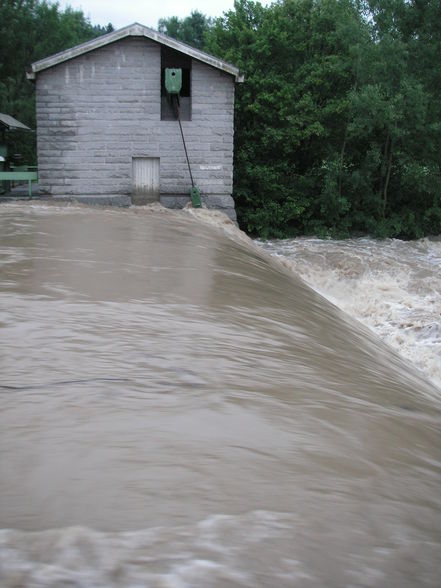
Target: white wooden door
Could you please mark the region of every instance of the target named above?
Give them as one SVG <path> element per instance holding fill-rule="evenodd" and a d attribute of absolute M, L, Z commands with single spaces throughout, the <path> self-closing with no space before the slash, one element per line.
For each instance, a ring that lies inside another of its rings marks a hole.
<path fill-rule="evenodd" d="M 159 201 L 160 189 L 160 159 L 151 157 L 132 157 L 132 199 L 135 204 L 143 204 L 155 201 Z"/>

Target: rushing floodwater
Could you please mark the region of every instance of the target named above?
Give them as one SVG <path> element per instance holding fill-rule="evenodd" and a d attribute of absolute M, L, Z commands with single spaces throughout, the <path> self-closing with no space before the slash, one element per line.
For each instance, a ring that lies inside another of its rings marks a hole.
<path fill-rule="evenodd" d="M 321 297 L 275 259 L 269 257 L 216 215 L 140 209 L 128 211 L 4 204 L 0 210 L 0 528 L 0 587 L 278 587 L 439 586 L 441 567 L 441 410 L 438 390 L 374 334 Z M 311 255 L 315 246 L 298 251 L 295 258 Z"/>
<path fill-rule="evenodd" d="M 405 242 L 397 240 L 374 241 L 370 239 L 338 240 L 327 241 L 310 238 L 292 240 L 277 240 L 259 244 L 267 251 L 290 262 L 289 266 L 311 286 L 341 308 L 374 330 L 379 336 L 422 370 L 441 389 L 441 238 Z"/>

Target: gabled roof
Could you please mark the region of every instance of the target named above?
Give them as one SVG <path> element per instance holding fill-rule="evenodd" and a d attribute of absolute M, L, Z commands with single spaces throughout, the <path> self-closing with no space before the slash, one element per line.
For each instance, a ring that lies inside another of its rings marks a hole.
<path fill-rule="evenodd" d="M 27 126 L 22 123 L 11 116 L 6 114 L 0 113 L 0 128 L 4 127 L 9 130 L 26 130 L 30 131 L 31 129 Z"/>
<path fill-rule="evenodd" d="M 28 79 L 35 79 L 37 73 L 44 70 L 89 52 L 130 36 L 139 37 L 145 37 L 187 55 L 192 58 L 200 61 L 234 76 L 236 82 L 242 82 L 244 78 L 237 67 L 165 35 L 138 23 L 134 23 L 126 27 L 102 36 L 98 37 L 69 49 L 35 62 L 31 66 L 31 70 L 27 74 Z"/>

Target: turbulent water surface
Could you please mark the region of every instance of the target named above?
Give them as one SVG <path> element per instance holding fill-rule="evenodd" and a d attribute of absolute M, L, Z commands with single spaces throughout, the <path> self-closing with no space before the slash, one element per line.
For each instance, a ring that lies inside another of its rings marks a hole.
<path fill-rule="evenodd" d="M 423 371 L 441 389 L 441 237 L 416 241 L 353 239 L 343 241 L 306 238 L 291 240 L 279 240 L 260 243 L 267 251 L 288 261 L 291 268 L 315 289 L 341 308 L 371 328 L 382 338 Z"/>
<path fill-rule="evenodd" d="M 137 209 L 127 211 L 11 204 L 0 208 L 0 579 L 0 587 L 116 586 L 191 587 L 439 586 L 441 567 L 441 466 L 439 390 L 374 334 L 315 292 L 276 259 L 272 259 L 214 214 Z M 311 272 L 334 271 L 353 273 L 363 264 L 362 253 L 340 256 L 342 268 L 325 260 L 330 251 L 315 252 L 314 242 L 294 253 L 299 269 L 310 267 Z M 400 268 L 402 252 L 397 242 L 389 260 Z M 363 246 L 383 261 L 381 244 Z M 430 270 L 421 262 L 422 281 Z M 421 261 L 429 258 L 421 242 Z M 322 259 L 315 267 L 308 256 Z"/>

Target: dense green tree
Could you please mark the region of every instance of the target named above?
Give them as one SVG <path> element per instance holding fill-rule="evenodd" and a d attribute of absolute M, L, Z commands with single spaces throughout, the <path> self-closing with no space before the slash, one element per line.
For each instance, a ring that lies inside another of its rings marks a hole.
<path fill-rule="evenodd" d="M 267 8 L 248 0 L 237 0 L 233 9 L 217 20 L 208 39 L 208 50 L 237 64 L 245 73 L 246 83 L 236 91 L 235 194 L 240 222 L 248 231 L 265 236 L 282 236 L 311 232 L 326 235 L 345 235 L 360 231 L 385 236 L 415 237 L 428 232 L 441 233 L 440 186 L 440 69 L 437 64 L 440 46 L 440 0 L 280 0 Z"/>
<path fill-rule="evenodd" d="M 399 0 L 370 0 L 368 4 L 370 17 L 371 43 L 363 49 L 359 89 L 350 96 L 350 114 L 351 118 L 349 138 L 350 170 L 346 178 L 346 187 L 351 192 L 358 192 L 359 206 L 362 223 L 359 228 L 382 235 L 413 237 L 429 232 L 440 232 L 439 216 L 435 209 L 439 206 L 440 182 L 440 128 L 433 115 L 433 102 L 439 102 L 434 93 L 433 75 L 434 63 L 431 48 L 433 37 L 428 44 L 421 34 L 422 19 L 414 14 L 416 10 L 421 17 L 421 3 L 403 2 Z M 421 59 L 428 49 L 433 59 Z M 361 177 L 363 181 L 362 191 L 357 188 Z"/>
<path fill-rule="evenodd" d="M 263 235 L 284 235 L 320 229 L 320 216 L 333 224 L 349 209 L 348 201 L 333 188 L 328 169 L 338 176 L 339 161 L 347 125 L 346 114 L 348 95 L 356 81 L 356 50 L 363 32 L 363 21 L 352 3 L 335 0 L 289 0 L 277 3 L 268 8 L 247 0 L 237 0 L 234 9 L 216 22 L 209 44 L 210 49 L 237 64 L 245 72 L 246 82 L 237 92 L 236 125 L 236 170 L 235 193 L 241 223 L 250 231 Z"/>
<path fill-rule="evenodd" d="M 206 38 L 212 25 L 212 19 L 196 10 L 191 12 L 190 16 L 183 19 L 174 16 L 158 20 L 158 31 L 188 44 L 198 49 L 203 50 L 205 46 Z"/>
<path fill-rule="evenodd" d="M 95 37 L 113 30 L 111 23 L 107 27 L 93 26 L 80 10 L 74 10 L 69 7 L 62 11 L 57 3 L 52 3 L 45 0 L 0 0 L 0 111 L 11 115 L 35 129 L 35 114 L 34 85 L 26 79 L 26 70 L 32 62 Z M 28 162 L 35 159 L 35 144 L 29 137 L 21 133 L 9 134 L 7 138 L 12 152 L 21 151 Z"/>

